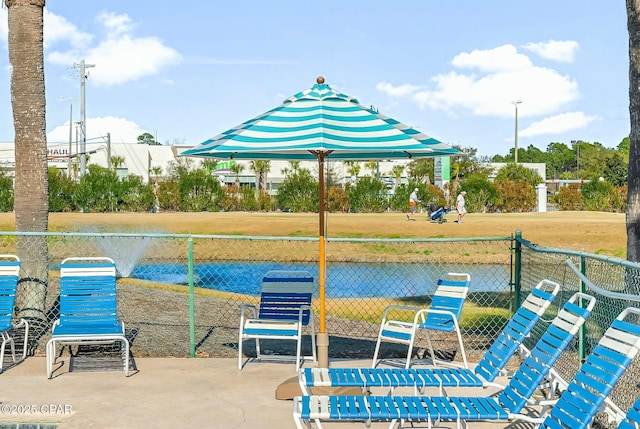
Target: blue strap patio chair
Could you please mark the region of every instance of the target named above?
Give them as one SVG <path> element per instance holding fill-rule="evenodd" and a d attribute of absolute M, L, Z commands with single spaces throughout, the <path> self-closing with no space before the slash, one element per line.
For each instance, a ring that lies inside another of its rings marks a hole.
<path fill-rule="evenodd" d="M 51 379 L 56 358 L 56 345 L 99 345 L 120 343 L 125 375 L 129 376 L 129 342 L 125 335 L 124 323 L 119 320 L 117 315 L 116 276 L 116 265 L 112 259 L 103 257 L 71 257 L 62 261 L 60 269 L 60 318 L 53 323 L 51 337 L 46 346 L 47 376 Z"/>
<path fill-rule="evenodd" d="M 618 316 L 590 354 L 573 379 L 554 404 L 549 414 L 541 424 L 539 428 L 580 429 L 589 427 L 595 415 L 602 410 L 610 393 L 633 360 L 640 348 L 640 308 L 627 308 Z"/>
<path fill-rule="evenodd" d="M 314 317 L 311 306 L 314 287 L 314 280 L 311 274 L 305 271 L 269 271 L 263 278 L 259 306 L 245 303 L 241 307 L 238 348 L 238 367 L 240 371 L 251 358 L 244 360 L 243 349 L 243 342 L 247 339 L 255 339 L 257 360 L 290 360 L 295 359 L 296 365 L 294 369 L 299 370 L 303 361 L 308 360 L 317 362 L 315 339 Z M 262 354 L 260 346 L 260 340 L 285 340 L 296 341 L 296 356 L 273 354 Z M 312 355 L 302 355 L 302 346 L 303 330 L 304 326 L 309 326 L 312 346 Z"/>
<path fill-rule="evenodd" d="M 20 268 L 20 260 L 16 255 L 0 254 L 0 338 L 1 342 L 0 347 L 0 374 L 4 369 L 4 358 L 7 344 L 11 349 L 12 360 L 14 365 L 20 362 L 26 358 L 28 334 L 28 322 L 22 318 L 16 325 L 13 321 L 13 317 L 17 286 Z M 24 342 L 22 350 L 22 356 L 16 360 L 15 343 L 12 333 L 14 330 L 20 328 L 24 329 Z"/>
<path fill-rule="evenodd" d="M 294 419 L 298 428 L 309 427 L 313 421 L 320 429 L 323 421 L 364 421 L 368 424 L 374 421 L 389 421 L 391 426 L 403 427 L 405 422 L 412 424 L 425 422 L 430 426 L 441 421 L 449 421 L 456 422 L 458 427 L 465 425 L 467 421 L 501 420 L 506 421 L 517 419 L 528 421 L 540 420 L 520 413 L 526 405 L 532 402 L 532 396 L 544 380 L 550 368 L 569 344 L 590 314 L 595 304 L 595 298 L 581 293 L 576 293 L 564 305 L 525 361 L 514 374 L 509 383 L 497 396 L 482 397 L 426 396 L 363 396 L 359 399 L 354 397 L 336 396 L 302 396 L 294 399 Z"/>
<path fill-rule="evenodd" d="M 299 381 L 303 392 L 308 395 L 313 387 L 358 387 L 365 391 L 371 388 L 388 388 L 392 391 L 397 387 L 413 387 L 416 394 L 422 393 L 425 387 L 435 387 L 443 388 L 452 387 L 482 387 L 491 385 L 499 386 L 492 382 L 500 375 L 505 375 L 504 369 L 509 361 L 514 355 L 556 297 L 560 287 L 558 283 L 548 280 L 542 280 L 532 290 L 480 361 L 473 369 L 440 367 L 434 368 L 415 367 L 407 369 L 393 368 L 303 368 L 299 374 Z"/>
<path fill-rule="evenodd" d="M 618 426 L 618 429 L 640 429 L 640 398 L 638 398 L 628 411 L 623 419 Z"/>
<path fill-rule="evenodd" d="M 419 330 L 426 332 L 428 345 L 433 363 L 437 363 L 431 338 L 430 331 L 449 332 L 455 331 L 458 341 L 461 355 L 465 368 L 468 368 L 466 356 L 459 326 L 459 319 L 468 293 L 470 282 L 470 275 L 466 273 L 446 273 L 439 278 L 430 305 L 427 309 L 411 306 L 392 305 L 387 307 L 384 312 L 373 357 L 372 368 L 374 368 L 385 359 L 378 361 L 378 355 L 382 341 L 394 343 L 405 344 L 409 347 L 404 367 L 409 368 L 411 364 L 411 358 L 416 337 Z M 412 321 L 396 320 L 391 318 L 394 314 L 413 315 Z"/>

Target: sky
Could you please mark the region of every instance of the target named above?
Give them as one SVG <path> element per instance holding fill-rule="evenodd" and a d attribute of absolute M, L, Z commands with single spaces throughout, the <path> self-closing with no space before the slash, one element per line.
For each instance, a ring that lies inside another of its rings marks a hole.
<path fill-rule="evenodd" d="M 68 144 L 70 118 L 80 122 L 80 61 L 86 64 L 85 108 L 87 141 L 104 141 L 109 132 L 112 144 L 136 142 L 139 135 L 150 132 L 161 144 L 195 145 L 281 104 L 283 100 L 312 86 L 320 74 L 332 88 L 358 99 L 363 104 L 448 144 L 477 149 L 478 156 L 507 155 L 516 143 L 516 111 L 518 147 L 534 146 L 544 151 L 552 141 L 570 145 L 572 140 L 595 142 L 614 149 L 629 132 L 628 89 L 628 38 L 624 0 L 539 0 L 535 1 L 473 0 L 448 1 L 406 0 L 326 0 L 319 3 L 294 0 L 214 2 L 207 1 L 47 0 L 44 16 L 45 78 L 47 105 L 47 137 L 50 146 Z M 7 9 L 2 5 L 0 19 L 0 142 L 12 142 L 14 137 L 10 96 L 10 67 L 7 48 Z"/>

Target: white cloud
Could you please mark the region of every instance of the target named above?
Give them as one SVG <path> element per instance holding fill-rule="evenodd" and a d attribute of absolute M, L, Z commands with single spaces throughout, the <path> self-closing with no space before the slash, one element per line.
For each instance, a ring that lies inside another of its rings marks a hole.
<path fill-rule="evenodd" d="M 514 107 L 511 103 L 515 100 L 523 100 L 519 114 L 524 117 L 531 117 L 551 114 L 580 97 L 577 83 L 571 77 L 562 75 L 553 69 L 534 65 L 527 56 L 518 53 L 512 45 L 506 45 L 494 49 L 460 54 L 454 57 L 453 66 L 477 69 L 481 72 L 467 74 L 454 71 L 434 76 L 430 79 L 431 85 L 422 87 L 410 84 L 395 85 L 385 82 L 378 83 L 375 88 L 391 97 L 411 99 L 422 108 L 445 111 L 455 116 L 459 110 L 469 110 L 476 116 L 508 118 L 513 116 Z"/>
<path fill-rule="evenodd" d="M 573 62 L 576 53 L 579 48 L 578 42 L 574 41 L 559 41 L 551 40 L 547 42 L 531 43 L 522 46 L 523 48 L 535 53 L 543 58 L 560 62 L 564 62 L 568 63 Z"/>
<path fill-rule="evenodd" d="M 96 22 L 104 26 L 108 33 L 110 38 L 115 38 L 123 34 L 129 33 L 133 30 L 134 26 L 130 17 L 126 14 L 119 14 L 105 12 L 96 17 Z"/>
<path fill-rule="evenodd" d="M 532 64 L 529 58 L 525 55 L 518 53 L 516 47 L 510 44 L 487 50 L 475 50 L 469 53 L 461 53 L 454 57 L 452 61 L 452 66 L 459 68 L 476 68 L 483 72 L 506 72 L 520 70 L 530 68 Z"/>
<path fill-rule="evenodd" d="M 49 20 L 57 23 L 58 31 L 54 32 L 55 37 L 60 40 L 69 40 L 72 46 L 68 51 L 57 50 L 48 54 L 47 59 L 54 63 L 65 65 L 71 65 L 83 59 L 89 64 L 94 64 L 95 68 L 90 69 L 91 78 L 89 82 L 96 85 L 109 86 L 137 80 L 144 77 L 158 74 L 166 67 L 181 63 L 182 57 L 179 52 L 167 46 L 159 39 L 155 37 L 136 37 L 132 33 L 135 25 L 127 14 L 103 13 L 96 18 L 97 23 L 105 29 L 106 37 L 94 46 L 90 46 L 93 36 L 80 32 L 63 18 L 49 14 Z"/>
<path fill-rule="evenodd" d="M 530 137 L 548 134 L 558 134 L 574 130 L 585 129 L 590 123 L 599 119 L 599 117 L 586 115 L 582 112 L 569 112 L 546 118 L 533 123 L 524 129 L 519 131 L 518 135 L 524 137 Z"/>
<path fill-rule="evenodd" d="M 93 35 L 81 31 L 64 17 L 52 13 L 45 9 L 43 16 L 44 26 L 44 42 L 45 50 L 59 42 L 63 42 L 68 41 L 71 45 L 73 49 L 83 49 L 90 45 L 94 37 Z"/>
<path fill-rule="evenodd" d="M 106 138 L 107 133 L 110 133 L 112 142 L 117 143 L 133 143 L 137 141 L 137 137 L 146 131 L 133 121 L 118 117 L 108 116 L 107 117 L 87 118 L 87 125 L 86 129 L 87 135 L 87 141 L 97 142 Z M 47 140 L 49 144 L 62 143 L 68 143 L 69 137 L 69 120 L 66 123 L 55 127 L 54 129 L 47 133 Z M 73 144 L 75 144 L 75 129 L 73 131 Z"/>
<path fill-rule="evenodd" d="M 377 90 L 386 94 L 393 97 L 401 97 L 409 95 L 418 91 L 421 87 L 408 84 L 404 84 L 399 86 L 394 86 L 390 83 L 384 82 L 379 82 L 376 86 Z"/>

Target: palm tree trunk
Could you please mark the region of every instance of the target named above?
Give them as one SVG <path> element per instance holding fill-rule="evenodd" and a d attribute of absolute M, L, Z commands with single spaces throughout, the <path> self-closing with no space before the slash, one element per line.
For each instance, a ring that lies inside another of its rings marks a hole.
<path fill-rule="evenodd" d="M 629 82 L 630 142 L 628 172 L 628 189 L 626 218 L 627 238 L 627 259 L 636 262 L 640 261 L 640 0 L 626 0 L 629 41 Z"/>
<path fill-rule="evenodd" d="M 43 10 L 46 0 L 4 0 L 8 10 L 8 48 L 11 67 L 11 89 L 12 105 L 15 133 L 15 222 L 17 231 L 34 232 L 46 232 L 48 228 L 48 189 L 45 91 L 43 45 Z M 18 292 L 16 298 L 17 316 L 36 321 L 46 322 L 45 303 L 48 281 L 48 251 L 46 237 L 42 236 L 20 236 L 17 245 L 17 253 L 22 262 L 21 275 Z"/>

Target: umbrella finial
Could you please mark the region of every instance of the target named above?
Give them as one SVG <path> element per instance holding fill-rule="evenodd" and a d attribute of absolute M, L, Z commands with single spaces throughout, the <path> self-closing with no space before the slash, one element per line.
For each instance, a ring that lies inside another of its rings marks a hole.
<path fill-rule="evenodd" d="M 323 76 L 318 76 L 316 80 L 317 84 L 324 84 L 325 80 Z"/>

